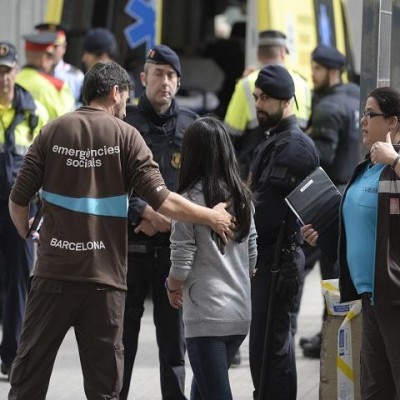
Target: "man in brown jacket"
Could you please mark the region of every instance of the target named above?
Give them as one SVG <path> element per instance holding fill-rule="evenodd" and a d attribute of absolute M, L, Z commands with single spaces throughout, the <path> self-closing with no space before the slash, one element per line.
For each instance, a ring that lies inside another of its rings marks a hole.
<path fill-rule="evenodd" d="M 226 240 L 232 224 L 231 217 L 224 209 L 225 204 L 217 206 L 218 211 L 197 206 L 167 189 L 150 151 L 138 131 L 121 120 L 124 116 L 129 93 L 129 75 L 113 61 L 97 64 L 86 74 L 83 86 L 83 98 L 88 105 L 55 120 L 44 127 L 28 152 L 10 196 L 9 206 L 12 219 L 20 235 L 24 237 L 29 236 L 28 206 L 30 198 L 42 188 L 43 206 L 43 223 L 40 233 L 40 243 L 19 346 L 16 359 L 12 367 L 9 399 L 45 399 L 55 357 L 68 329 L 74 327 L 81 360 L 86 397 L 92 400 L 118 399 L 122 380 L 123 356 L 122 335 L 126 279 L 127 230 L 126 225 L 128 195 L 132 189 L 138 193 L 156 210 L 170 218 L 209 225 Z"/>

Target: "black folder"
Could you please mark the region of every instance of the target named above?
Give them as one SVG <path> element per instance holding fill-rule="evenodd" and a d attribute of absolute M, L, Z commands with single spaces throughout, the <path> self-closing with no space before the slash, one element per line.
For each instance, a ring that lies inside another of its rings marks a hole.
<path fill-rule="evenodd" d="M 38 232 L 43 221 L 43 216 L 42 203 L 43 202 L 39 201 L 38 207 L 32 223 L 26 236 L 26 239 L 29 239 L 34 231 L 36 231 Z"/>
<path fill-rule="evenodd" d="M 341 194 L 322 168 L 318 167 L 299 184 L 285 199 L 287 203 L 302 224 L 312 224 L 314 229 L 318 232 L 319 236 L 317 244 L 326 257 L 333 263 L 337 260 L 338 227 L 339 209 L 341 198 Z"/>

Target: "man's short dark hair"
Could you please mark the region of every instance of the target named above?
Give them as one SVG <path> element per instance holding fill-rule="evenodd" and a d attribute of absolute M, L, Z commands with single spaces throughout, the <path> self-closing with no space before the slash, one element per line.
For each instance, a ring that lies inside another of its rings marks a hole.
<path fill-rule="evenodd" d="M 97 62 L 86 74 L 83 82 L 82 93 L 84 102 L 87 106 L 92 100 L 105 97 L 109 94 L 111 90 L 116 84 L 121 91 L 130 90 L 130 81 L 129 76 L 125 69 L 123 68 L 117 63 L 113 61 L 107 61 L 105 62 Z"/>

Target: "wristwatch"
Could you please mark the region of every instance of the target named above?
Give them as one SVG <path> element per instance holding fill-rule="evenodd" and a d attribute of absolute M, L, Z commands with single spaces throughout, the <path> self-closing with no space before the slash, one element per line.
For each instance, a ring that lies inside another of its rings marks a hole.
<path fill-rule="evenodd" d="M 391 165 L 391 169 L 392 167 L 393 171 L 399 162 L 400 158 L 400 154 L 398 154 L 395 159 Z"/>

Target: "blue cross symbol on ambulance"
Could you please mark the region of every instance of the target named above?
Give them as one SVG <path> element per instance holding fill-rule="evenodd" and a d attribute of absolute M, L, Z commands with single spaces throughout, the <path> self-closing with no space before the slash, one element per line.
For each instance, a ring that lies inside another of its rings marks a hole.
<path fill-rule="evenodd" d="M 155 45 L 156 33 L 156 23 L 155 0 L 129 0 L 124 11 L 131 17 L 136 20 L 136 22 L 124 29 L 124 34 L 128 43 L 131 48 L 135 48 L 145 43 L 146 45 L 146 54 Z"/>

